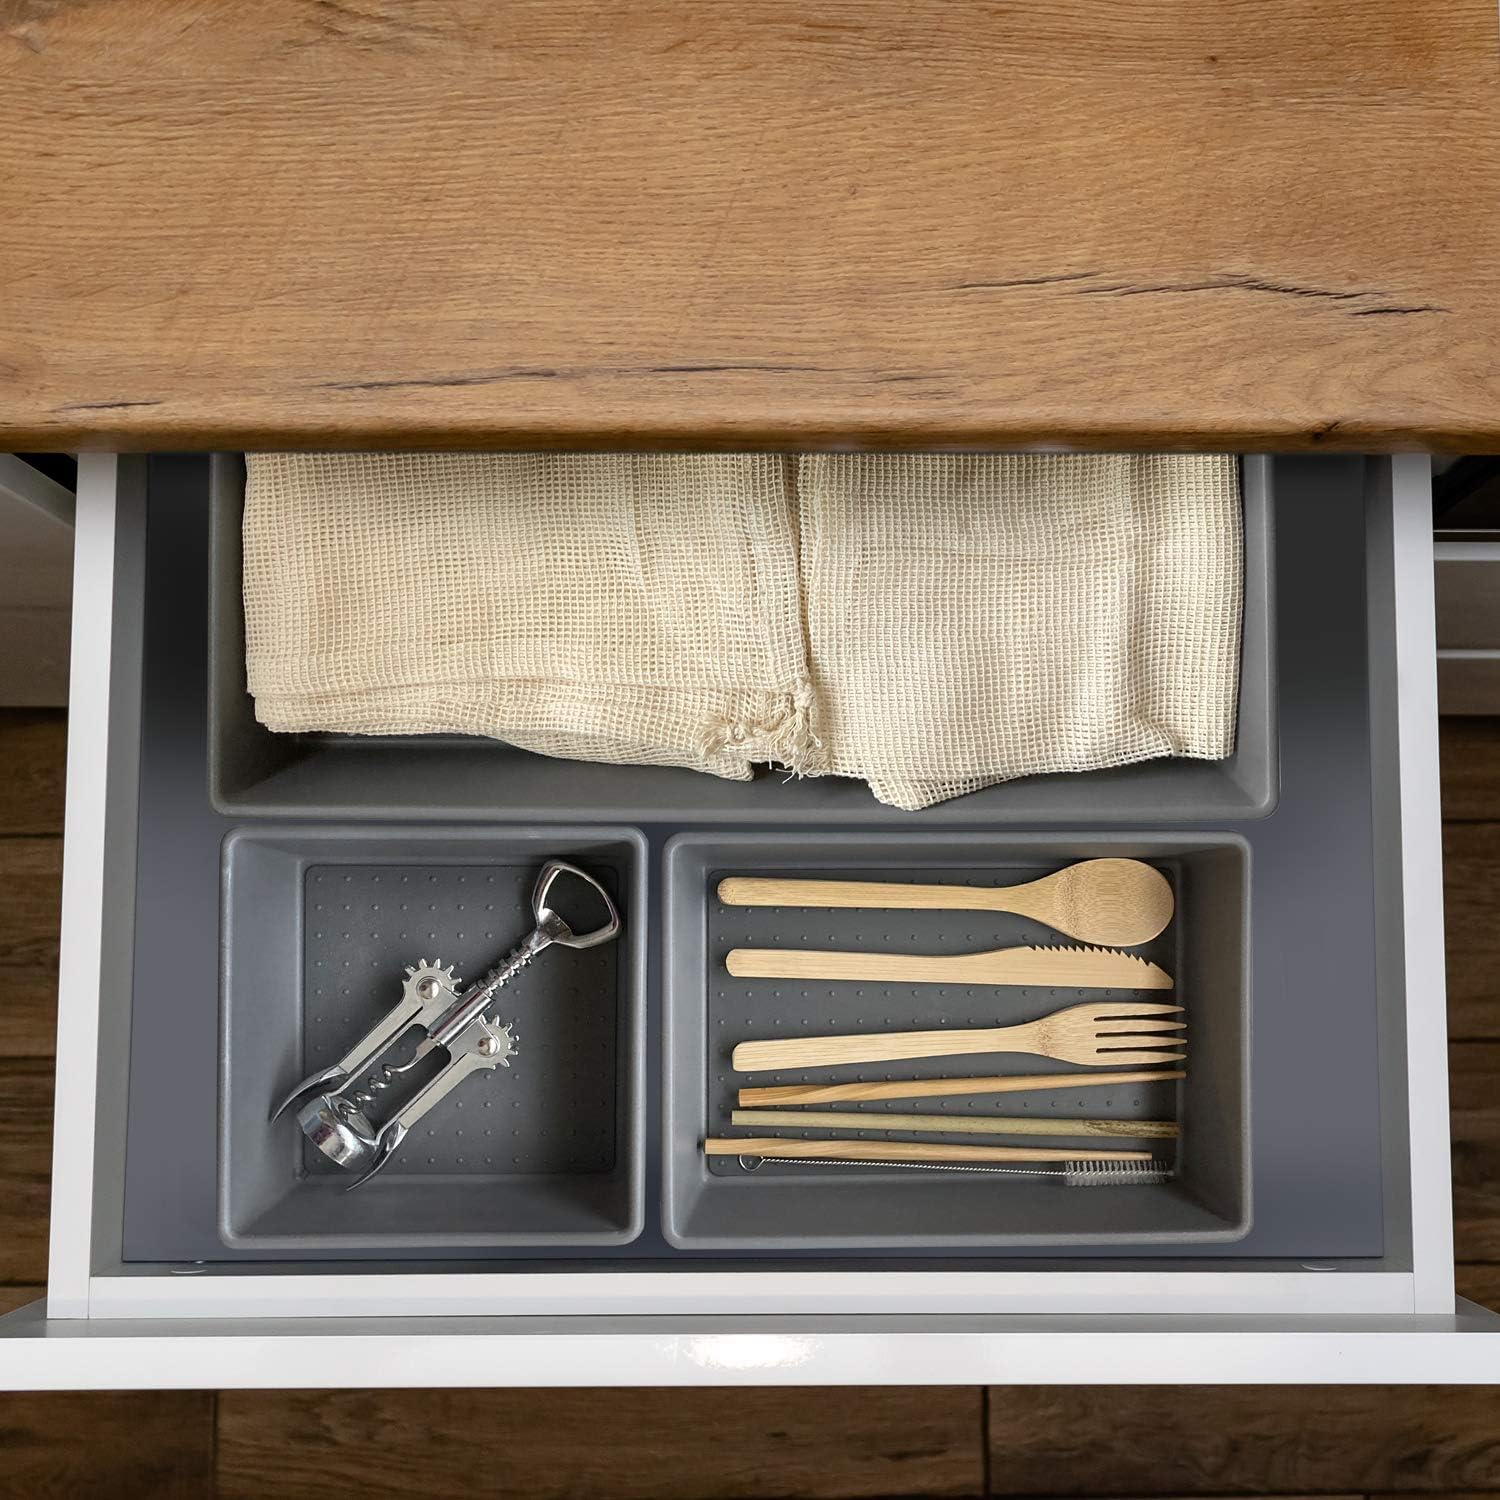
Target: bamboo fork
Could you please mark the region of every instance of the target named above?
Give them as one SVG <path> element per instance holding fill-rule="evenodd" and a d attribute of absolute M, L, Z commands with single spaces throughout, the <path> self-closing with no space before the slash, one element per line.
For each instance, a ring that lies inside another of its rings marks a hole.
<path fill-rule="evenodd" d="M 912 1114 L 877 1111 L 742 1109 L 732 1111 L 731 1124 L 753 1128 L 768 1126 L 808 1129 L 844 1129 L 988 1135 L 1104 1136 L 1140 1139 L 1176 1139 L 1179 1133 L 1176 1122 L 1164 1120 L 1139 1120 L 1119 1118 L 1083 1119 L 1036 1116 L 991 1116 Z"/>
<path fill-rule="evenodd" d="M 741 1107 L 783 1104 L 797 1105 L 880 1099 L 918 1098 L 1049 1090 L 1180 1080 L 1186 1077 L 1185 1069 L 1121 1070 L 1106 1073 L 1011 1075 L 983 1077 L 937 1078 L 826 1084 L 773 1085 L 739 1089 L 738 1102 Z"/>
<path fill-rule="evenodd" d="M 1187 1054 L 1169 1049 L 1182 1046 L 1183 1037 L 1156 1033 L 1179 1033 L 1186 1023 L 1164 1017 L 1180 1013 L 1183 1008 L 1154 1001 L 1086 1003 L 1067 1007 L 1027 1023 L 1005 1027 L 921 1031 L 796 1038 L 746 1042 L 734 1047 L 731 1064 L 737 1071 L 748 1072 L 996 1052 L 1033 1054 L 1078 1064 L 1131 1065 L 1182 1061 Z"/>

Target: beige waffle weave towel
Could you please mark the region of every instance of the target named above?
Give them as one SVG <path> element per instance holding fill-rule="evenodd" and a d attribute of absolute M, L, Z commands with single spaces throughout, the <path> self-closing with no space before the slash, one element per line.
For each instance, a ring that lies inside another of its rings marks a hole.
<path fill-rule="evenodd" d="M 1100 769 L 1163 756 L 1223 759 L 1234 747 L 1242 587 L 1242 531 L 1237 462 L 1231 457 L 830 455 L 800 459 L 801 560 L 809 650 L 830 771 L 866 778 L 878 799 L 910 810 L 1027 773 Z"/>
<path fill-rule="evenodd" d="M 911 809 L 1022 774 L 1114 766 L 1165 754 L 1220 759 L 1233 749 L 1242 584 L 1238 468 L 1233 458 L 1173 456 L 251 455 L 244 526 L 248 680 L 261 720 L 274 730 L 485 733 L 546 755 L 685 766 L 743 780 L 756 764 L 865 777 L 880 800 Z"/>
<path fill-rule="evenodd" d="M 809 686 L 785 461 L 765 455 L 309 455 L 250 455 L 243 532 L 248 685 L 261 720 L 273 730 L 401 734 L 444 731 L 494 736 L 543 754 L 601 761 L 687 766 L 742 780 L 756 763 L 808 761 Z"/>

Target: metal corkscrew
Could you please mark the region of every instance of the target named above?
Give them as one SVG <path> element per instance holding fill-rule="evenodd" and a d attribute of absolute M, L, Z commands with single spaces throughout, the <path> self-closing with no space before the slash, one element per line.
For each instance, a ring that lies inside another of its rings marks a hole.
<path fill-rule="evenodd" d="M 407 969 L 400 1001 L 337 1062 L 302 1081 L 272 1113 L 273 1122 L 294 1107 L 300 1129 L 333 1163 L 360 1174 L 350 1188 L 360 1186 L 384 1166 L 416 1123 L 471 1073 L 509 1066 L 517 1041 L 510 1026 L 489 1021 L 483 1014 L 496 994 L 550 945 L 586 949 L 616 938 L 622 926 L 616 907 L 597 880 L 572 865 L 553 860 L 542 868 L 532 894 L 534 930 L 480 981 L 466 989 L 448 966 L 425 960 Z M 578 881 L 605 906 L 607 922 L 592 931 L 577 933 L 552 903 L 560 881 L 564 889 Z M 401 1082 L 435 1052 L 446 1053 L 447 1060 L 403 1105 L 387 1110 L 401 1092 Z M 386 1053 L 414 1027 L 425 1033 L 411 1057 L 402 1063 L 385 1062 Z"/>

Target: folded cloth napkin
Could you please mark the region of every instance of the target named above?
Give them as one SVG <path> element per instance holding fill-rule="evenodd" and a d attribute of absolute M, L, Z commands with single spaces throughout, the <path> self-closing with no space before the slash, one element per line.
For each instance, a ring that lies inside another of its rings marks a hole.
<path fill-rule="evenodd" d="M 1165 756 L 1220 759 L 1234 750 L 1242 599 L 1242 531 L 1237 462 L 1230 456 L 842 455 L 800 459 L 801 568 L 809 656 L 830 772 L 866 778 L 878 800 L 911 810 L 1008 779 L 1035 773 L 1091 770 Z"/>
<path fill-rule="evenodd" d="M 759 764 L 866 778 L 878 799 L 911 810 L 1018 775 L 1119 765 L 1165 754 L 1219 759 L 1233 751 L 1242 578 L 1238 467 L 1233 457 L 829 455 L 311 455 L 250 455 L 244 525 L 247 676 L 260 719 L 274 730 L 394 734 L 442 731 L 491 735 L 539 753 L 595 760 L 684 766 L 742 780 Z"/>
<path fill-rule="evenodd" d="M 450 732 L 494 736 L 543 755 L 687 767 L 745 780 L 756 763 L 802 764 L 808 760 L 810 691 L 785 459 L 766 455 L 281 455 L 250 455 L 243 526 L 247 675 L 259 719 L 272 730 L 396 734 Z"/>

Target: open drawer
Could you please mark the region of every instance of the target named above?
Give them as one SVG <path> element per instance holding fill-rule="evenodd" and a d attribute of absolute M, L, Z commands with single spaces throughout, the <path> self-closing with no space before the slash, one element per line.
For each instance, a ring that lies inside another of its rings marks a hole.
<path fill-rule="evenodd" d="M 1275 513 L 1264 531 L 1268 660 L 1257 665 L 1247 633 L 1247 692 L 1264 683 L 1263 737 L 1186 818 L 1154 774 L 1116 786 L 1131 814 L 1086 833 L 1050 787 L 1021 790 L 1022 816 L 994 793 L 945 805 L 939 816 L 866 812 L 848 788 L 717 785 L 683 772 L 564 773 L 496 747 L 452 746 L 441 808 L 411 806 L 417 773 L 373 746 L 358 766 L 327 743 L 261 755 L 235 713 L 222 600 L 210 633 L 210 511 L 233 522 L 237 460 L 87 458 L 80 468 L 51 1262 L 48 1301 L 0 1319 L 0 1382 L 37 1387 L 969 1382 L 1500 1381 L 1500 1318 L 1454 1300 L 1448 1154 L 1430 493 L 1425 459 L 1247 460 L 1247 484 Z M 821 866 L 883 846 L 899 865 L 905 840 L 950 839 L 960 852 L 1051 839 L 1063 855 L 1131 845 L 1185 861 L 1217 837 L 1248 887 L 1252 1055 L 1245 1075 L 1246 1169 L 1254 1193 L 1223 1204 L 1211 1232 L 984 1243 L 757 1243 L 757 1215 L 702 1213 L 691 1167 L 672 1160 L 684 1050 L 680 971 L 695 939 L 679 882 L 711 872 L 715 839 L 743 862 L 776 816 L 817 847 Z M 336 869 L 350 822 L 404 850 L 420 812 L 439 864 L 467 868 L 451 840 L 526 837 L 521 821 L 613 854 L 639 942 L 621 953 L 613 1067 L 626 1081 L 603 1128 L 640 1157 L 605 1198 L 583 1205 L 599 1229 L 551 1246 L 415 1236 L 401 1247 L 297 1239 L 271 1209 L 224 1210 L 218 1166 L 220 872 Z"/>

